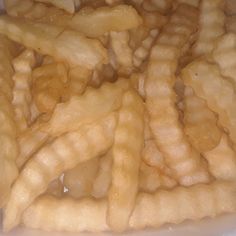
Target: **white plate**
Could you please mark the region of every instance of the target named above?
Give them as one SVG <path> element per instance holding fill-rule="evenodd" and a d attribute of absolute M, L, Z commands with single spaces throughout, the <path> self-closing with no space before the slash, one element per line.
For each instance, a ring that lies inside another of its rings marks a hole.
<path fill-rule="evenodd" d="M 148 230 L 128 232 L 121 236 L 191 236 L 236 236 L 236 214 L 232 214 L 230 215 L 226 215 L 218 217 L 215 219 L 206 219 L 196 222 L 190 222 L 190 221 L 177 225 L 167 225 L 157 230 Z M 3 234 L 0 229 L 0 236 L 60 236 L 74 236 L 79 234 L 77 233 L 53 232 L 46 232 L 38 230 L 32 230 L 23 228 L 19 228 L 7 234 Z M 118 236 L 121 234 L 103 233 L 99 233 L 95 236 Z M 79 236 L 89 236 L 87 235 L 93 236 L 93 234 L 87 233 L 80 233 Z M 3 0 L 0 0 L 0 9 L 3 9 Z"/>

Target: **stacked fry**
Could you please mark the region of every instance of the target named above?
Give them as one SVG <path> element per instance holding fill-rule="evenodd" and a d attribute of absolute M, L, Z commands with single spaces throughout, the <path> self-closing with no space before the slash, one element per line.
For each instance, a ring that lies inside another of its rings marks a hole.
<path fill-rule="evenodd" d="M 236 13 L 230 1 L 218 0 L 83 0 L 79 1 L 71 0 L 5 0 L 6 13 L 0 16 L 0 162 L 0 206 L 3 210 L 3 230 L 8 232 L 19 225 L 48 231 L 89 232 L 111 231 L 120 232 L 131 229 L 155 228 L 167 223 L 178 224 L 188 219 L 193 220 L 236 212 L 236 47 L 236 29 L 233 24 L 229 24 L 229 18 Z"/>

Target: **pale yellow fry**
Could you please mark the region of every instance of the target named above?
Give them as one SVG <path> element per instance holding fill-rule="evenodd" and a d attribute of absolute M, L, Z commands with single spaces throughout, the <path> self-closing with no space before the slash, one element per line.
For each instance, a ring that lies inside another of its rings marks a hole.
<path fill-rule="evenodd" d="M 196 56 L 207 54 L 211 52 L 214 46 L 214 40 L 215 40 L 220 36 L 224 34 L 225 30 L 224 26 L 225 22 L 224 7 L 224 0 L 203 0 L 205 1 L 201 1 L 200 8 L 200 17 L 199 22 L 200 26 L 199 27 L 198 38 L 194 46 L 193 47 L 193 54 Z"/>
<path fill-rule="evenodd" d="M 46 3 L 54 5 L 54 6 L 62 9 L 70 13 L 71 14 L 73 14 L 75 11 L 75 7 L 74 0 L 35 0 L 38 2 Z"/>
<path fill-rule="evenodd" d="M 92 196 L 96 198 L 102 198 L 106 196 L 108 192 L 110 185 L 111 181 L 112 167 L 112 155 L 111 151 L 108 151 L 104 156 L 100 158 L 99 168 L 98 173 L 94 181 L 93 185 Z"/>
<path fill-rule="evenodd" d="M 180 4 L 171 17 L 170 21 L 160 34 L 155 45 L 152 49 L 149 64 L 147 70 L 147 75 L 145 83 L 146 104 L 150 119 L 150 126 L 153 136 L 158 147 L 165 157 L 166 164 L 173 172 L 176 179 L 180 184 L 188 186 L 196 183 L 209 181 L 209 176 L 207 172 L 203 161 L 200 156 L 200 155 L 190 144 L 184 132 L 179 119 L 179 113 L 176 107 L 176 95 L 174 89 L 174 83 L 176 79 L 175 73 L 177 68 L 177 61 L 181 54 L 181 50 L 195 29 L 197 21 L 197 12 L 196 8 L 185 4 Z"/>
<path fill-rule="evenodd" d="M 136 10 L 132 6 L 126 5 L 120 5 L 113 7 L 102 7 L 95 9 L 87 8 L 81 9 L 78 13 L 74 15 L 68 26 L 73 29 L 77 30 L 90 37 L 96 37 L 101 36 L 105 33 L 111 31 L 123 31 L 131 29 L 139 26 L 142 22 L 142 18 L 138 14 Z"/>
<path fill-rule="evenodd" d="M 62 196 L 64 192 L 64 187 L 61 180 L 59 179 L 61 178 L 59 178 L 54 180 L 50 183 L 49 184 L 49 185 L 45 193 L 47 193 L 53 195 L 57 197 L 62 197 Z"/>
<path fill-rule="evenodd" d="M 68 102 L 62 104 L 58 104 L 55 109 L 49 122 L 42 126 L 42 130 L 46 132 L 52 136 L 58 136 L 66 132 L 72 131 L 77 129 L 84 124 L 87 124 L 93 122 L 102 117 L 108 114 L 113 111 L 118 110 L 121 105 L 121 99 L 124 92 L 128 89 L 129 85 L 129 81 L 121 79 L 114 83 L 106 83 L 98 89 L 91 88 L 86 90 L 86 92 L 81 96 L 75 96 L 71 98 Z"/>
<path fill-rule="evenodd" d="M 207 102 L 209 108 L 213 111 L 217 113 L 219 118 L 219 122 L 224 128 L 229 135 L 234 144 L 236 144 L 236 112 L 235 108 L 236 100 L 236 95 L 233 87 L 231 83 L 225 79 L 220 73 L 220 71 L 217 65 L 211 64 L 203 60 L 198 60 L 200 61 L 195 61 L 187 66 L 182 72 L 185 84 L 193 88 L 196 94 Z"/>
<path fill-rule="evenodd" d="M 71 169 L 80 163 L 100 155 L 106 152 L 108 148 L 110 148 L 113 142 L 114 131 L 116 124 L 116 114 L 111 114 L 103 119 L 89 125 L 85 125 L 77 131 L 68 133 L 61 136 L 42 148 L 37 152 L 25 166 L 12 188 L 9 200 L 7 204 L 4 212 L 3 227 L 5 231 L 8 231 L 19 224 L 22 213 L 35 199 L 47 189 L 49 183 L 53 180 L 60 177 L 61 174 L 67 170 Z"/>
<path fill-rule="evenodd" d="M 209 151 L 218 145 L 220 141 L 222 135 L 222 131 L 220 129 L 217 125 L 218 119 L 215 113 L 211 111 L 208 107 L 206 101 L 195 95 L 195 94 L 191 87 L 186 87 L 184 95 L 184 130 L 189 139 L 191 143 L 200 153 L 204 152 Z"/>
<path fill-rule="evenodd" d="M 0 33 L 4 34 L 13 40 L 37 51 L 37 52 L 55 57 L 59 61 L 61 60 L 69 63 L 73 66 L 79 65 L 91 69 L 95 67 L 99 64 L 107 63 L 107 53 L 105 48 L 101 44 L 98 40 L 94 39 L 89 39 L 84 36 L 78 32 L 70 30 L 66 30 L 62 27 L 58 26 L 45 24 L 41 23 L 34 23 L 20 19 L 12 18 L 8 16 L 4 15 L 0 17 Z"/>
<path fill-rule="evenodd" d="M 18 153 L 18 145 L 16 139 L 17 134 L 16 131 L 16 125 L 14 119 L 14 109 L 11 103 L 13 96 L 13 80 L 12 82 L 13 69 L 11 64 L 12 56 L 11 50 L 13 47 L 11 44 L 13 43 L 4 37 L 0 35 L 0 124 L 1 122 L 0 131 L 0 164 L 1 168 L 0 173 L 0 209 L 5 204 L 9 194 L 11 186 L 18 174 L 18 170 L 15 163 Z"/>
<path fill-rule="evenodd" d="M 236 154 L 231 143 L 230 142 L 226 134 L 223 134 L 222 138 L 221 138 L 220 142 L 214 149 L 207 152 L 203 153 L 204 157 L 207 159 L 210 173 L 217 179 L 226 180 L 230 180 L 235 181 L 236 177 Z"/>
<path fill-rule="evenodd" d="M 66 188 L 68 189 L 68 195 L 75 198 L 78 198 L 90 196 L 92 191 L 93 183 L 97 174 L 99 166 L 99 160 L 98 158 L 94 158 L 85 162 L 81 163 L 74 168 L 64 173 L 63 183 Z"/>
<path fill-rule="evenodd" d="M 36 62 L 36 59 L 33 51 L 28 49 L 27 49 L 21 53 L 18 57 L 13 60 L 13 65 L 15 72 L 12 79 L 13 79 L 14 83 L 13 94 L 13 100 L 12 102 L 14 107 L 15 115 L 15 120 L 19 131 L 21 132 L 25 130 L 28 126 L 29 123 L 31 119 L 31 114 L 30 107 L 32 99 L 31 93 L 32 75 L 32 70 Z"/>
<path fill-rule="evenodd" d="M 134 207 L 137 193 L 138 191 L 138 181 L 139 167 L 141 159 L 141 154 L 144 138 L 144 123 L 143 119 L 144 111 L 143 102 L 135 90 L 129 90 L 124 95 L 122 99 L 122 105 L 119 111 L 119 115 L 117 127 L 115 132 L 114 143 L 112 151 L 113 158 L 111 186 L 108 195 L 108 223 L 112 229 L 112 230 L 122 232 L 128 227 L 128 221 Z"/>
<path fill-rule="evenodd" d="M 222 181 L 216 181 L 209 185 L 199 184 L 189 187 L 177 187 L 172 190 L 162 190 L 158 191 L 154 194 L 140 193 L 137 198 L 136 205 L 129 222 L 129 229 L 141 229 L 147 227 L 157 228 L 164 224 L 169 223 L 177 224 L 189 219 L 194 221 L 207 217 L 212 217 L 225 213 L 231 213 L 236 211 L 235 184 Z M 58 231 L 79 232 L 86 231 L 97 232 L 109 230 L 106 219 L 107 203 L 105 199 L 99 200 L 95 200 L 90 198 L 86 198 L 81 200 L 75 200 L 72 198 L 62 198 L 58 199 L 52 196 L 45 195 L 39 198 L 25 211 L 22 220 L 23 224 L 28 227 L 50 231 Z"/>
<path fill-rule="evenodd" d="M 229 79 L 233 84 L 235 88 L 236 86 L 236 35 L 232 33 L 228 33 L 219 38 L 216 43 L 215 47 L 212 54 L 213 54 L 213 58 L 220 68 L 220 71 L 222 75 L 228 77 L 227 79 Z"/>

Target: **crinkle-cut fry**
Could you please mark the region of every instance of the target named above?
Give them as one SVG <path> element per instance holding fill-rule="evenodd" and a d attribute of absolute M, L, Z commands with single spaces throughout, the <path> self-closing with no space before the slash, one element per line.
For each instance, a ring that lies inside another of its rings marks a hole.
<path fill-rule="evenodd" d="M 112 155 L 113 159 L 112 170 L 111 184 L 108 195 L 108 209 L 107 218 L 109 226 L 115 231 L 124 231 L 128 226 L 128 221 L 134 207 L 137 193 L 138 191 L 138 181 L 139 169 L 144 138 L 144 123 L 143 118 L 144 112 L 144 108 L 142 100 L 136 92 L 137 91 L 131 89 L 123 95 L 122 101 L 122 105 L 119 111 L 119 116 L 114 138 L 114 144 L 112 148 Z"/>
<path fill-rule="evenodd" d="M 235 89 L 236 87 L 236 39 L 236 35 L 232 33 L 230 33 L 224 35 L 217 40 L 215 47 L 212 54 L 213 54 L 213 58 L 220 68 L 220 71 L 222 75 L 227 77 L 234 85 Z"/>
<path fill-rule="evenodd" d="M 13 56 L 10 50 L 13 48 L 12 43 L 5 37 L 0 35 L 0 120 L 1 124 L 0 131 L 0 160 L 1 164 L 0 179 L 0 208 L 5 204 L 9 194 L 11 186 L 18 174 L 18 170 L 15 163 L 18 153 L 18 146 L 16 138 L 17 137 L 16 126 L 14 118 L 14 109 L 11 103 L 13 96 L 13 85 L 12 76 L 14 72 L 12 67 L 11 62 Z"/>
<path fill-rule="evenodd" d="M 142 162 L 140 167 L 139 180 L 139 189 L 143 192 L 147 192 L 152 193 L 156 191 L 157 189 L 162 188 L 172 188 L 176 186 L 177 184 L 177 182 L 173 179 L 159 171 L 158 169 L 152 166 L 147 165 L 145 162 Z"/>
<path fill-rule="evenodd" d="M 31 113 L 30 109 L 32 98 L 31 93 L 32 75 L 31 77 L 32 71 L 32 70 L 36 62 L 35 56 L 33 51 L 29 49 L 26 49 L 17 57 L 13 60 L 13 65 L 15 72 L 12 78 L 15 84 L 14 83 L 13 94 L 13 99 L 12 103 L 14 107 L 15 113 L 15 119 L 19 132 L 23 131 L 27 128 L 29 123 L 31 119 Z"/>
<path fill-rule="evenodd" d="M 21 169 L 26 162 L 28 161 L 31 156 L 35 153 L 48 141 L 49 137 L 50 136 L 46 133 L 38 130 L 38 126 L 37 125 L 33 125 L 26 130 L 26 131 L 19 135 L 17 140 L 19 145 L 19 155 L 17 156 L 16 163 L 19 169 Z"/>
<path fill-rule="evenodd" d="M 58 104 L 55 109 L 50 120 L 46 123 L 42 125 L 41 130 L 48 133 L 52 136 L 58 136 L 66 132 L 72 131 L 78 129 L 81 125 L 91 123 L 104 116 L 105 116 L 111 112 L 119 109 L 121 105 L 121 99 L 123 94 L 129 87 L 129 81 L 124 79 L 120 79 L 114 83 L 104 83 L 99 89 L 89 88 L 85 92 L 82 96 L 75 96 L 71 98 L 68 102 L 62 104 Z"/>
<path fill-rule="evenodd" d="M 236 112 L 235 108 L 236 100 L 236 95 L 232 83 L 225 79 L 221 74 L 219 69 L 217 65 L 208 62 L 204 60 L 198 60 L 200 61 L 195 61 L 190 64 L 182 70 L 182 76 L 186 85 L 192 87 L 196 94 L 207 102 L 208 107 L 218 115 L 218 121 L 220 125 L 224 128 L 229 135 L 234 144 L 236 144 Z"/>
<path fill-rule="evenodd" d="M 231 15 L 233 16 L 228 16 L 226 19 L 226 32 L 231 33 L 236 33 L 236 15 Z"/>
<path fill-rule="evenodd" d="M 151 30 L 148 36 L 143 40 L 141 45 L 134 51 L 133 56 L 133 62 L 134 66 L 139 67 L 145 60 L 148 56 L 151 48 L 159 32 L 159 30 L 158 29 L 155 29 Z"/>
<path fill-rule="evenodd" d="M 200 27 L 198 35 L 198 39 L 193 47 L 193 54 L 196 56 L 207 54 L 211 52 L 214 46 L 214 41 L 220 36 L 224 34 L 225 30 L 224 26 L 225 22 L 225 18 L 223 6 L 224 4 L 224 0 L 205 0 L 201 2 L 200 7 L 200 12 L 199 21 Z"/>
<path fill-rule="evenodd" d="M 200 153 L 212 150 L 214 148 L 219 144 L 222 134 L 221 129 L 217 126 L 218 119 L 215 113 L 211 111 L 208 107 L 206 102 L 195 94 L 191 87 L 185 87 L 184 98 L 184 130 L 194 148 L 200 152 Z"/>
<path fill-rule="evenodd" d="M 107 7 L 109 6 L 97 8 L 98 9 L 85 8 L 79 11 L 72 19 L 69 23 L 68 27 L 73 28 L 71 29 L 77 30 L 89 37 L 95 37 L 102 36 L 104 33 L 112 31 L 123 31 L 135 28 L 142 24 L 142 19 L 137 12 L 132 6 L 126 5 L 117 5 L 119 6 Z"/>
<path fill-rule="evenodd" d="M 196 8 L 190 6 L 185 4 L 180 4 L 171 17 L 170 22 L 163 30 L 159 36 L 156 44 L 152 49 L 150 60 L 147 71 L 147 77 L 145 81 L 146 104 L 150 119 L 150 125 L 153 136 L 158 147 L 165 157 L 166 164 L 172 170 L 176 180 L 183 185 L 189 186 L 196 183 L 209 181 L 209 175 L 201 158 L 199 153 L 191 146 L 184 132 L 179 119 L 179 114 L 175 106 L 176 100 L 176 95 L 174 91 L 175 74 L 177 66 L 177 60 L 180 55 L 181 49 L 193 31 L 195 30 L 197 18 Z M 174 38 L 170 38 L 172 34 Z M 175 40 L 175 35 L 177 39 Z"/>
<path fill-rule="evenodd" d="M 133 56 L 133 52 L 129 45 L 129 33 L 128 31 L 116 32 L 112 31 L 111 33 L 110 31 L 111 49 L 112 49 L 114 53 L 115 59 L 117 66 L 118 73 L 123 74 L 129 74 L 132 72 L 133 66 L 133 60 L 132 62 Z"/>
<path fill-rule="evenodd" d="M 64 185 L 68 190 L 67 194 L 72 197 L 77 198 L 85 197 L 90 196 L 92 191 L 93 183 L 97 174 L 99 166 L 99 162 L 98 158 L 94 158 L 92 159 L 87 161 L 79 164 L 74 168 L 65 172 L 64 174 L 63 183 Z"/>
<path fill-rule="evenodd" d="M 10 195 L 9 200 L 4 211 L 3 227 L 4 231 L 8 231 L 18 225 L 23 212 L 35 199 L 47 189 L 49 183 L 53 180 L 60 177 L 61 174 L 67 170 L 74 168 L 78 164 L 103 154 L 110 148 L 113 142 L 113 138 L 116 124 L 117 114 L 113 113 L 106 117 L 88 125 L 85 125 L 75 132 L 70 132 L 57 138 L 53 141 L 39 150 L 30 160 L 25 166 L 13 186 Z"/>
<path fill-rule="evenodd" d="M 180 186 L 170 190 L 158 190 L 155 194 L 143 193 L 139 193 L 137 199 L 135 207 L 129 221 L 129 229 L 141 229 L 148 227 L 157 228 L 164 224 L 168 223 L 177 224 L 189 219 L 194 221 L 207 217 L 213 217 L 225 213 L 231 213 L 236 211 L 235 183 L 223 181 L 216 181 L 208 185 L 206 184 L 199 184 L 189 187 L 184 187 Z M 99 232 L 109 230 L 106 219 L 107 205 L 106 199 L 96 200 L 89 198 L 85 198 L 81 200 L 76 200 L 72 198 L 56 198 L 52 196 L 44 195 L 36 200 L 24 213 L 22 220 L 23 224 L 28 227 L 50 231 L 84 232 L 82 231 Z"/>
<path fill-rule="evenodd" d="M 233 146 L 230 142 L 226 134 L 223 134 L 219 144 L 213 149 L 207 152 L 204 152 L 203 155 L 207 160 L 208 162 L 208 167 L 211 174 L 217 179 L 231 181 L 235 181 L 236 177 L 236 154 L 233 148 Z"/>
<path fill-rule="evenodd" d="M 73 66 L 79 65 L 89 69 L 93 69 L 100 64 L 106 63 L 108 59 L 107 52 L 106 50 L 99 41 L 95 39 L 91 39 L 87 38 L 79 32 L 65 29 L 63 27 L 52 25 L 40 23 L 35 23 L 22 19 L 14 18 L 4 15 L 0 16 L 0 33 L 4 34 L 14 41 L 22 44 L 27 47 L 31 48 L 42 54 L 50 55 L 54 57 L 58 60 L 66 61 Z"/>
<path fill-rule="evenodd" d="M 142 6 L 146 11 L 158 11 L 162 13 L 168 13 L 168 11 L 170 11 L 172 7 L 172 4 L 173 0 L 152 0 L 146 1 L 144 0 Z"/>
<path fill-rule="evenodd" d="M 108 151 L 105 155 L 100 158 L 99 168 L 98 173 L 94 181 L 93 186 L 92 193 L 91 193 L 93 197 L 97 198 L 101 198 L 106 197 L 110 186 L 111 181 L 112 167 L 112 155 L 111 151 Z"/>
<path fill-rule="evenodd" d="M 36 0 L 34 1 L 45 3 L 54 5 L 54 6 L 64 10 L 71 14 L 73 14 L 75 11 L 75 7 L 74 0 Z"/>
<path fill-rule="evenodd" d="M 53 195 L 57 197 L 62 197 L 62 196 L 64 192 L 64 187 L 61 180 L 59 179 L 61 178 L 59 178 L 54 180 L 50 183 L 49 184 L 49 185 L 45 193 Z"/>

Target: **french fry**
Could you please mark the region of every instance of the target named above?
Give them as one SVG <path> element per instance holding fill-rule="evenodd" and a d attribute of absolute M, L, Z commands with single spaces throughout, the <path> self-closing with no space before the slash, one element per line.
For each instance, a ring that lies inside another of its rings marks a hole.
<path fill-rule="evenodd" d="M 199 7 L 199 4 L 200 0 L 177 0 L 172 2 L 174 3 L 172 4 L 176 4 L 177 7 L 179 5 L 177 4 L 186 3 L 195 7 Z"/>
<path fill-rule="evenodd" d="M 46 190 L 50 182 L 55 179 L 60 177 L 61 174 L 67 170 L 74 168 L 78 164 L 105 153 L 111 146 L 113 142 L 114 131 L 116 124 L 116 114 L 112 113 L 112 114 L 96 122 L 82 127 L 77 131 L 68 133 L 59 137 L 39 150 L 24 167 L 14 185 L 12 188 L 9 200 L 4 211 L 3 227 L 4 231 L 8 231 L 19 224 L 22 213 L 36 198 Z"/>
<path fill-rule="evenodd" d="M 211 111 L 204 100 L 196 96 L 194 92 L 190 87 L 185 87 L 184 106 L 184 130 L 189 139 L 191 143 L 200 153 L 212 150 L 214 148 L 219 144 L 222 134 L 222 132 L 217 125 L 218 119 L 214 112 Z"/>
<path fill-rule="evenodd" d="M 66 30 L 62 27 L 58 26 L 45 24 L 41 23 L 35 23 L 27 21 L 20 19 L 12 18 L 3 14 L 0 18 L 0 33 L 4 34 L 14 41 L 15 41 L 33 49 L 42 54 L 50 55 L 54 57 L 58 60 L 66 61 L 73 66 L 79 65 L 89 69 L 93 69 L 95 67 L 99 64 L 107 63 L 107 53 L 105 49 L 98 40 L 93 39 L 89 39 L 84 36 L 78 32 L 70 30 Z"/>
<path fill-rule="evenodd" d="M 74 168 L 64 173 L 63 183 L 64 185 L 68 190 L 68 195 L 75 198 L 78 198 L 90 196 L 92 191 L 93 183 L 97 174 L 99 166 L 99 162 L 98 158 L 94 158 L 85 162 L 81 163 Z"/>
<path fill-rule="evenodd" d="M 158 11 L 162 13 L 166 13 L 171 9 L 172 5 L 172 0 L 152 0 L 148 1 L 143 1 L 143 4 L 142 5 L 145 10 L 150 11 Z"/>
<path fill-rule="evenodd" d="M 104 156 L 100 158 L 99 168 L 98 173 L 94 181 L 93 186 L 92 192 L 92 196 L 96 198 L 101 198 L 106 197 L 110 186 L 111 180 L 111 176 L 112 172 L 111 167 L 112 169 L 112 155 L 111 151 L 108 151 Z"/>
<path fill-rule="evenodd" d="M 213 149 L 207 152 L 202 153 L 206 159 L 207 159 L 210 173 L 217 179 L 235 181 L 236 177 L 236 154 L 233 148 L 233 146 L 230 142 L 226 134 L 223 134 L 221 138 L 220 143 Z"/>
<path fill-rule="evenodd" d="M 234 15 L 230 16 L 229 15 L 226 19 L 226 30 L 229 34 L 230 32 L 232 33 L 236 33 L 236 16 Z"/>
<path fill-rule="evenodd" d="M 10 41 L 4 37 L 0 35 L 0 59 L 1 63 L 0 70 L 0 120 L 1 124 L 0 131 L 0 159 L 1 165 L 0 178 L 0 208 L 5 205 L 10 192 L 11 185 L 15 180 L 18 175 L 18 169 L 15 162 L 18 154 L 18 145 L 16 140 L 17 134 L 16 129 L 16 125 L 14 119 L 14 109 L 11 103 L 13 96 L 13 83 L 12 78 L 13 74 L 13 70 L 11 62 L 13 56 L 10 49 L 14 47 Z"/>
<path fill-rule="evenodd" d="M 220 214 L 234 212 L 236 211 L 235 184 L 223 181 L 216 181 L 209 185 L 203 184 L 198 184 L 187 188 L 181 186 L 171 190 L 162 190 L 158 191 L 154 194 L 142 193 L 138 194 L 136 205 L 129 222 L 129 229 L 142 229 L 146 227 L 150 227 L 157 228 L 164 224 L 169 223 L 176 224 L 188 219 L 196 221 L 205 217 L 213 217 Z M 95 200 L 91 198 L 87 198 L 80 200 L 76 200 L 72 198 L 57 198 L 46 195 L 39 198 L 25 211 L 22 220 L 23 224 L 28 227 L 50 231 L 54 231 L 81 232 L 85 231 L 96 232 L 105 231 L 109 230 L 106 220 L 107 203 L 105 199 L 99 200 Z"/>
<path fill-rule="evenodd" d="M 15 113 L 15 119 L 19 132 L 23 131 L 27 128 L 29 124 L 31 119 L 31 115 L 30 106 L 32 100 L 31 93 L 32 75 L 31 77 L 33 66 L 35 65 L 36 61 L 33 50 L 24 50 L 18 57 L 13 60 L 13 65 L 15 72 L 13 76 L 14 85 L 13 92 L 13 100 L 12 102 L 14 107 Z"/>
<path fill-rule="evenodd" d="M 219 120 L 220 125 L 224 128 L 229 135 L 234 144 L 236 144 L 236 124 L 235 122 L 236 118 L 236 114 L 235 110 L 234 105 L 236 101 L 236 95 L 233 87 L 231 83 L 225 79 L 220 73 L 220 71 L 217 65 L 212 64 L 204 60 L 198 60 L 200 61 L 195 61 L 187 66 L 182 72 L 183 79 L 186 85 L 192 87 L 195 93 L 200 97 L 206 101 L 209 108 L 213 111 L 217 113 Z"/>
<path fill-rule="evenodd" d="M 105 116 L 111 112 L 119 109 L 121 105 L 121 99 L 123 94 L 129 87 L 129 80 L 120 79 L 115 83 L 106 83 L 98 89 L 91 88 L 86 90 L 86 92 L 81 96 L 72 97 L 68 102 L 62 104 L 58 104 L 55 109 L 50 120 L 46 123 L 42 125 L 41 130 L 47 133 L 52 136 L 58 136 L 64 133 L 75 130 L 85 124 L 91 123 Z M 63 114 L 67 114 L 66 116 Z"/>
<path fill-rule="evenodd" d="M 110 32 L 111 44 L 111 49 L 112 49 L 114 53 L 115 59 L 117 66 L 118 73 L 122 74 L 127 75 L 131 74 L 133 68 L 132 57 L 133 52 L 129 46 L 129 32 L 127 31 L 124 31 L 120 32 Z"/>
<path fill-rule="evenodd" d="M 212 54 L 213 54 L 213 58 L 220 68 L 220 71 L 223 76 L 226 76 L 233 84 L 235 88 L 236 85 L 236 74 L 235 76 L 236 68 L 235 70 L 236 62 L 236 35 L 232 33 L 228 34 L 226 34 L 218 39 Z"/>
<path fill-rule="evenodd" d="M 198 38 L 195 45 L 193 47 L 193 54 L 196 56 L 207 54 L 211 52 L 214 46 L 213 42 L 218 37 L 224 34 L 225 31 L 224 26 L 225 22 L 224 9 L 224 1 L 222 0 L 214 0 L 216 1 L 208 0 L 203 0 L 205 1 L 201 1 L 200 8 L 200 20 L 199 18 L 200 29 L 198 34 Z"/>
<path fill-rule="evenodd" d="M 236 14 L 236 6 L 234 2 L 235 1 L 230 0 L 226 0 L 225 3 L 225 11 L 227 15 L 232 15 Z"/>
<path fill-rule="evenodd" d="M 127 30 L 138 27 L 142 22 L 142 18 L 138 14 L 136 10 L 132 6 L 124 5 L 120 5 L 112 7 L 101 7 L 94 10 L 90 8 L 85 8 L 81 10 L 76 14 L 74 16 L 67 26 L 84 34 L 89 37 L 95 37 L 102 36 L 105 32 L 116 31 L 118 32 Z"/>
<path fill-rule="evenodd" d="M 115 231 L 124 231 L 128 226 L 128 221 L 134 207 L 137 193 L 138 191 L 138 181 L 139 167 L 141 160 L 141 154 L 143 143 L 144 122 L 143 121 L 144 107 L 141 99 L 134 89 L 125 93 L 122 99 L 122 105 L 119 111 L 119 115 L 117 127 L 115 132 L 114 143 L 112 150 L 113 159 L 111 185 L 108 195 L 108 207 L 107 218 L 109 226 Z"/>
<path fill-rule="evenodd" d="M 177 67 L 177 60 L 181 54 L 181 49 L 185 44 L 190 36 L 195 30 L 197 19 L 197 12 L 196 8 L 185 4 L 180 4 L 171 17 L 170 22 L 163 30 L 159 36 L 155 45 L 152 49 L 149 64 L 147 70 L 147 77 L 145 82 L 146 104 L 150 119 L 150 127 L 157 145 L 165 157 L 166 164 L 173 172 L 173 174 L 178 182 L 183 185 L 188 186 L 196 183 L 209 181 L 209 176 L 207 172 L 203 161 L 200 156 L 200 153 L 196 152 L 189 143 L 186 136 L 183 131 L 178 112 L 175 106 L 176 98 L 174 90 L 174 84 L 176 79 L 175 74 Z"/>
<path fill-rule="evenodd" d="M 53 180 L 49 185 L 45 193 L 50 194 L 57 197 L 62 197 L 62 196 L 64 192 L 64 187 L 60 179 L 60 178 Z"/>
<path fill-rule="evenodd" d="M 71 14 L 73 14 L 75 11 L 75 7 L 74 0 L 37 0 L 35 1 L 40 2 L 54 5 L 54 6 L 64 10 Z"/>

